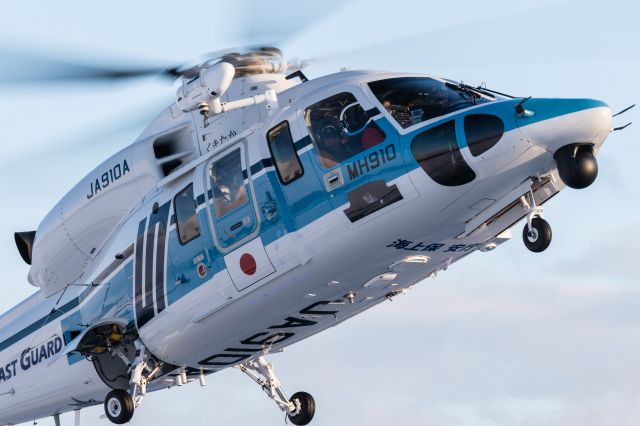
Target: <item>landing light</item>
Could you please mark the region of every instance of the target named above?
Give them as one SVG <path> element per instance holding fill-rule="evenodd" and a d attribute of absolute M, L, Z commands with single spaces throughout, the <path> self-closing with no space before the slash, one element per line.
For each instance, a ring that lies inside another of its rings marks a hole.
<path fill-rule="evenodd" d="M 396 278 L 397 274 L 398 273 L 392 272 L 387 272 L 385 273 L 384 273 L 374 277 L 368 281 L 364 284 L 364 287 L 367 288 L 379 283 L 392 281 Z"/>
<path fill-rule="evenodd" d="M 494 250 L 497 246 L 497 244 L 495 243 L 488 243 L 479 250 L 482 252 L 488 252 Z"/>
<path fill-rule="evenodd" d="M 414 256 L 410 256 L 406 258 L 405 258 L 404 262 L 407 263 L 421 263 L 423 264 L 428 262 L 429 261 L 429 257 L 428 256 L 420 255 L 416 255 Z"/>

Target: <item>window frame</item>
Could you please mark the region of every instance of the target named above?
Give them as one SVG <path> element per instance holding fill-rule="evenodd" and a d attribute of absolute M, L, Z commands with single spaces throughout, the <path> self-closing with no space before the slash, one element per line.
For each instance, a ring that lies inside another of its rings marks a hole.
<path fill-rule="evenodd" d="M 291 127 L 288 120 L 284 120 L 273 126 L 267 131 L 266 136 L 267 144 L 272 161 L 273 165 L 275 169 L 280 182 L 284 185 L 288 185 L 296 181 L 304 176 L 305 170 L 299 157 L 291 131 Z M 271 140 L 271 133 L 277 128 L 284 124 L 286 125 L 287 131 L 296 160 L 301 171 L 301 174 L 292 179 L 288 181 L 284 181 L 279 168 L 273 152 Z"/>
<path fill-rule="evenodd" d="M 201 229 L 201 224 L 198 217 L 197 210 L 197 199 L 195 198 L 194 185 L 192 181 L 176 194 L 173 199 L 173 204 L 175 220 L 177 234 L 179 243 L 183 246 L 187 244 L 195 239 L 199 238 L 202 234 Z M 180 226 L 180 221 L 178 215 L 178 210 L 176 204 L 176 202 L 179 196 L 189 189 L 191 188 L 192 197 L 194 205 L 194 215 L 198 224 L 198 232 L 190 238 L 185 241 L 182 240 L 182 234 Z"/>

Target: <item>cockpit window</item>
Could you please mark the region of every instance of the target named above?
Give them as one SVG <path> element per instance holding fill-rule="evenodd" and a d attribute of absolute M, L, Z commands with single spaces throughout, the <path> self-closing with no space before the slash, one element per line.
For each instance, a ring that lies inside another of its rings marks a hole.
<path fill-rule="evenodd" d="M 406 128 L 430 119 L 479 104 L 492 101 L 476 92 L 462 88 L 456 90 L 457 85 L 453 83 L 447 83 L 425 77 L 401 77 L 376 81 L 368 84 L 370 88 L 376 97 L 398 123 L 401 127 Z"/>
<path fill-rule="evenodd" d="M 176 220 L 176 225 L 180 242 L 183 245 L 200 236 L 200 229 L 196 209 L 196 204 L 193 191 L 193 184 L 191 183 L 179 193 L 175 196 L 174 203 L 174 208 Z"/>
<path fill-rule="evenodd" d="M 277 172 L 280 179 L 283 184 L 287 184 L 297 179 L 302 176 L 304 172 L 297 153 L 295 149 L 288 122 L 284 121 L 267 132 L 267 138 Z"/>
<path fill-rule="evenodd" d="M 344 92 L 333 96 L 308 107 L 305 112 L 305 122 L 321 163 L 326 168 L 330 168 L 355 155 L 384 141 L 386 136 L 380 127 L 373 121 L 351 93 Z"/>
<path fill-rule="evenodd" d="M 484 114 L 470 114 L 464 117 L 464 131 L 471 154 L 475 157 L 479 156 L 497 144 L 504 132 L 504 122 L 498 117 L 494 115 Z"/>

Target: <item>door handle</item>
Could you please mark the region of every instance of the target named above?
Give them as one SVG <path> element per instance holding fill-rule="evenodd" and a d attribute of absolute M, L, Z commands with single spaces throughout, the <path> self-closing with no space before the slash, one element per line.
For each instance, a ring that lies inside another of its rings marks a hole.
<path fill-rule="evenodd" d="M 344 181 L 341 168 L 338 168 L 324 175 L 324 179 L 325 189 L 329 192 L 343 185 Z"/>

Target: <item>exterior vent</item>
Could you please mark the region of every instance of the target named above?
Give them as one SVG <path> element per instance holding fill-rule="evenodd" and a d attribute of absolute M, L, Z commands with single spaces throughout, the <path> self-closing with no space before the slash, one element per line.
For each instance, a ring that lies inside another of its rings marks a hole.
<path fill-rule="evenodd" d="M 187 163 L 196 157 L 196 148 L 192 130 L 186 127 L 173 130 L 156 138 L 153 143 L 153 147 L 154 155 L 163 174 L 166 177 L 181 166 Z"/>
<path fill-rule="evenodd" d="M 15 241 L 19 252 L 23 260 L 29 265 L 31 265 L 32 259 L 32 251 L 36 233 L 36 231 L 31 231 L 27 232 L 18 232 L 14 233 Z"/>

